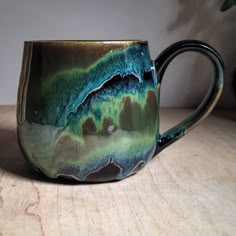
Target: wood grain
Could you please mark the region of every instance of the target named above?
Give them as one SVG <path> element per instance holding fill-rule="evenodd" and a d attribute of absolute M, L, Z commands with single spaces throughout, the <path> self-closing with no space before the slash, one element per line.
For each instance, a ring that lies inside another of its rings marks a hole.
<path fill-rule="evenodd" d="M 152 160 L 143 170 L 136 175 L 119 182 L 100 184 L 79 184 L 75 182 L 50 180 L 31 170 L 23 159 L 17 144 L 15 110 L 15 106 L 0 106 L 0 113 L 0 236 L 28 235 L 33 236 L 61 235 L 65 236 L 80 235 L 195 235 L 236 235 L 236 113 L 231 111 L 217 111 L 189 134 L 182 139 L 165 150 L 157 157 Z M 162 131 L 166 129 L 185 117 L 191 111 L 187 110 L 161 109 L 161 116 Z"/>

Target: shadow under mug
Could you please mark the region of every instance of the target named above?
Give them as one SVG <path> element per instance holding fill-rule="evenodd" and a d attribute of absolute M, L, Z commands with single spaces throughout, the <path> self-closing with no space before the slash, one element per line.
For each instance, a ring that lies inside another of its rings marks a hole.
<path fill-rule="evenodd" d="M 178 42 L 165 49 L 155 60 L 151 60 L 147 41 L 135 40 L 128 40 L 124 41 L 25 41 L 22 68 L 18 91 L 17 116 L 17 129 L 19 145 L 25 158 L 29 164 L 50 178 L 56 178 L 60 176 L 81 181 L 98 182 L 122 179 L 139 171 L 159 152 L 183 136 L 209 114 L 217 102 L 222 91 L 224 73 L 222 60 L 215 49 L 203 42 L 194 40 L 187 40 Z M 207 94 L 201 104 L 191 115 L 171 129 L 162 134 L 159 133 L 159 102 L 161 81 L 168 64 L 179 54 L 186 51 L 192 51 L 204 54 L 212 63 L 214 70 L 214 76 Z"/>

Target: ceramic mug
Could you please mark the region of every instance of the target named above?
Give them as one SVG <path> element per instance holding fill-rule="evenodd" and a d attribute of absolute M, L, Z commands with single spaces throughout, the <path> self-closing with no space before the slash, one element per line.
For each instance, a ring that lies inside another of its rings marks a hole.
<path fill-rule="evenodd" d="M 23 154 L 29 164 L 50 178 L 65 177 L 80 181 L 97 182 L 123 179 L 139 171 L 159 152 L 183 136 L 209 114 L 215 105 L 222 91 L 223 83 L 223 62 L 216 50 L 201 41 L 189 40 L 177 42 L 166 49 L 153 61 L 151 60 L 147 41 L 135 40 L 128 40 L 124 41 L 25 41 L 22 68 L 18 91 L 17 120 L 18 141 Z M 208 92 L 200 106 L 188 117 L 183 121 L 163 134 L 159 134 L 159 102 L 161 81 L 168 64 L 179 54 L 187 51 L 194 51 L 204 54 L 212 63 L 214 70 L 214 77 Z"/>

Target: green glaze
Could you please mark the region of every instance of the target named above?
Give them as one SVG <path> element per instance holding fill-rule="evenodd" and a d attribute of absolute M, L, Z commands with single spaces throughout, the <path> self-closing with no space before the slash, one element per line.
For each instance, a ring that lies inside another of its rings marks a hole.
<path fill-rule="evenodd" d="M 51 73 L 43 73 L 36 82 L 33 72 L 39 70 L 38 66 L 31 66 L 31 73 L 29 78 L 24 111 L 25 120 L 18 118 L 18 134 L 20 145 L 28 162 L 48 176 L 54 178 L 61 176 L 71 177 L 81 181 L 101 181 L 117 179 L 121 179 L 138 171 L 153 157 L 156 147 L 156 135 L 158 131 L 158 112 L 157 79 L 153 70 L 148 49 L 146 43 L 129 45 L 125 48 L 110 50 L 85 68 L 75 67 L 58 69 Z M 32 60 L 39 60 L 38 54 L 34 54 L 34 49 L 32 49 Z"/>
<path fill-rule="evenodd" d="M 84 181 L 97 182 L 123 179 L 141 170 L 150 159 L 162 150 L 183 136 L 209 114 L 218 100 L 223 87 L 223 63 L 218 53 L 208 45 L 202 42 L 191 40 L 181 41 L 170 46 L 154 61 L 151 61 L 147 41 L 34 41 L 25 43 L 21 75 L 18 92 L 17 115 L 17 127 L 19 144 L 25 158 L 29 164 L 50 178 L 64 177 Z M 160 85 L 165 71 L 170 62 L 179 54 L 186 51 L 197 51 L 208 57 L 214 68 L 215 76 L 207 95 L 195 112 L 177 125 L 163 134 L 159 134 L 159 107 Z"/>

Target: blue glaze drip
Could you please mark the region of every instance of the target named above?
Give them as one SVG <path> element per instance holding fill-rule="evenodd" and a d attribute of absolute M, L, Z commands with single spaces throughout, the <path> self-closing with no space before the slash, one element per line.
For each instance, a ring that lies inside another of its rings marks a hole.
<path fill-rule="evenodd" d="M 124 77 L 128 74 L 134 74 L 138 79 L 140 83 L 143 83 L 143 72 L 152 70 L 152 65 L 150 59 L 149 51 L 147 45 L 135 44 L 122 51 L 123 50 L 116 50 L 108 54 L 99 60 L 97 63 L 86 70 L 76 69 L 76 68 L 72 70 L 59 72 L 48 81 L 47 81 L 42 91 L 44 95 L 38 105 L 38 112 L 34 117 L 30 117 L 32 122 L 52 125 L 59 127 L 65 127 L 67 120 L 67 116 L 71 113 L 75 113 L 77 109 L 90 93 L 98 89 L 107 81 L 111 80 L 113 76 L 118 74 Z"/>

